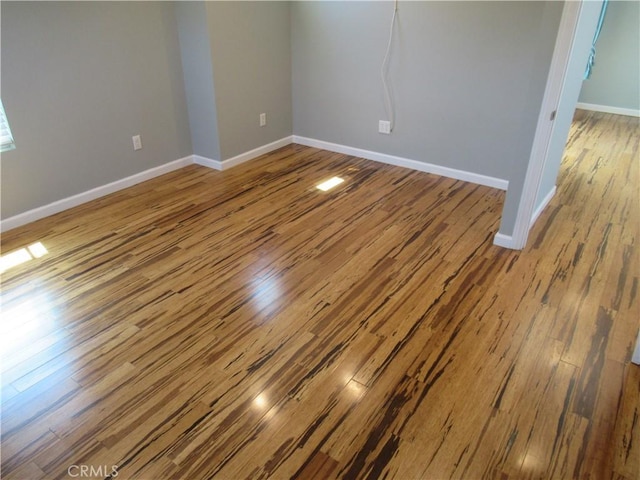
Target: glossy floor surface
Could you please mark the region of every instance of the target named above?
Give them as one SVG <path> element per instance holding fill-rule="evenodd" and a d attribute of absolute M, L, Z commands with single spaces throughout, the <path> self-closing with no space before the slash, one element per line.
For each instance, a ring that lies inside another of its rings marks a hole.
<path fill-rule="evenodd" d="M 2 275 L 2 466 L 4 479 L 79 478 L 80 472 L 103 478 L 116 472 L 118 479 L 274 478 L 519 479 L 529 478 L 634 479 L 640 470 L 640 367 L 629 363 L 639 324 L 639 119 L 579 112 L 572 130 L 555 197 L 539 219 L 525 251 L 515 252 L 492 246 L 505 194 L 494 189 L 295 145 L 222 173 L 194 165 L 5 234 L 2 255 L 22 250 L 23 263 L 7 269 Z M 346 181 L 325 193 L 315 185 L 335 175 Z"/>

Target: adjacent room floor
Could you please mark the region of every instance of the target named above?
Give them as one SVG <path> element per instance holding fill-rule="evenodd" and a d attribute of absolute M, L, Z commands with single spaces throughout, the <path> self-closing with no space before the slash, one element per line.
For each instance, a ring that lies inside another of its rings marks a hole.
<path fill-rule="evenodd" d="M 223 173 L 194 165 L 2 235 L 3 255 L 17 251 L 24 261 L 2 274 L 2 474 L 5 479 L 69 478 L 83 469 L 94 477 L 158 479 L 312 478 L 487 479 L 560 478 L 635 479 L 640 468 L 640 367 L 629 363 L 640 322 L 639 119 L 579 111 L 572 129 L 555 197 L 539 219 L 524 252 L 510 251 L 491 245 L 498 227 L 504 193 L 493 189 L 293 144 Z M 335 175 L 345 182 L 324 193 L 314 186 Z"/>

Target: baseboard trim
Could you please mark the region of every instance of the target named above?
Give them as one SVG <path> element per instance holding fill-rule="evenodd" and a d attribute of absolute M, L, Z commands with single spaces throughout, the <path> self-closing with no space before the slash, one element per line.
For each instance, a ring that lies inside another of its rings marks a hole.
<path fill-rule="evenodd" d="M 192 155 L 167 163 L 110 183 L 51 203 L 5 219 L 0 221 L 0 232 L 4 232 L 63 211 L 145 181 L 178 169 L 193 163 Z"/>
<path fill-rule="evenodd" d="M 0 232 L 4 232 L 74 207 L 167 173 L 192 164 L 196 164 L 218 170 L 226 170 L 233 167 L 292 143 L 292 136 L 288 136 L 231 158 L 223 161 L 215 160 L 197 155 L 191 155 L 110 183 L 54 202 L 2 220 L 0 220 Z"/>
<path fill-rule="evenodd" d="M 512 236 L 502 234 L 498 232 L 494 237 L 493 244 L 500 247 L 517 250 L 523 248 L 523 246 L 518 246 L 515 242 Z"/>
<path fill-rule="evenodd" d="M 586 110 L 613 114 L 629 116 L 636 117 L 640 117 L 640 109 L 633 109 L 600 105 L 596 104 L 584 103 L 578 102 L 575 108 Z"/>
<path fill-rule="evenodd" d="M 217 170 L 222 170 L 222 162 L 198 155 L 192 155 L 193 163 L 202 166 Z"/>
<path fill-rule="evenodd" d="M 0 232 L 4 232 L 60 212 L 164 174 L 191 164 L 196 164 L 217 170 L 225 170 L 246 162 L 290 144 L 294 143 L 359 157 L 384 163 L 438 175 L 504 190 L 508 189 L 508 181 L 496 178 L 395 156 L 303 137 L 299 136 L 288 136 L 223 161 L 211 159 L 198 155 L 191 155 L 84 192 L 28 211 L 0 221 Z"/>
<path fill-rule="evenodd" d="M 530 222 L 530 228 L 533 226 L 541 214 L 551 201 L 555 195 L 557 190 L 557 186 L 555 184 L 552 189 L 548 193 L 542 201 L 540 205 L 536 208 L 532 215 Z"/>
<path fill-rule="evenodd" d="M 270 143 L 222 161 L 220 170 L 225 170 L 254 159 L 260 156 L 271 152 L 294 142 L 292 136 L 288 136 Z"/>
<path fill-rule="evenodd" d="M 294 135 L 293 142 L 294 143 L 335 152 L 354 156 L 374 161 L 402 167 L 455 179 L 486 186 L 503 190 L 507 190 L 508 186 L 508 181 L 506 180 L 442 166 L 386 154 L 328 142 Z"/>

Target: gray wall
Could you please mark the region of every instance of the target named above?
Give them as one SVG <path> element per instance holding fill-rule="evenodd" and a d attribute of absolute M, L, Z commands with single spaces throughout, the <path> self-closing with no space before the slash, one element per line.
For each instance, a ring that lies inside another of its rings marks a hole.
<path fill-rule="evenodd" d="M 392 10 L 392 2 L 211 2 L 181 6 L 168 3 L 2 3 L 2 95 L 18 148 L 3 155 L 2 214 L 5 218 L 193 153 L 221 161 L 293 134 L 381 152 L 504 179 L 510 182 L 501 229 L 505 235 L 512 231 L 562 8 L 561 2 L 401 2 L 390 72 L 397 116 L 393 135 L 377 134 L 378 119 L 385 119 L 380 71 Z M 135 153 L 131 147 L 131 135 L 142 134 L 144 150 Z M 269 125 L 259 128 L 258 115 L 265 112 Z"/>
<path fill-rule="evenodd" d="M 562 9 L 560 2 L 472 2 L 401 2 L 390 68 L 392 90 L 396 106 L 396 125 L 392 135 L 377 133 L 378 120 L 385 119 L 380 74 L 392 12 L 392 2 L 297 2 L 292 5 L 292 15 L 294 134 L 389 154 L 509 180 L 512 187 L 521 190 Z M 510 194 L 516 205 L 510 223 L 514 221 L 519 193 Z"/>
<path fill-rule="evenodd" d="M 202 2 L 181 2 L 175 2 L 175 7 L 180 43 L 181 56 L 189 117 L 189 124 L 194 154 L 208 158 L 217 160 L 221 159 L 218 130 L 217 110 L 215 98 L 209 30 L 206 13 L 206 5 Z"/>
<path fill-rule="evenodd" d="M 518 154 L 511 163 L 509 171 L 509 186 L 506 196 L 501 219 L 499 233 L 508 236 L 513 234 L 518 210 L 522 197 L 525 179 L 537 126 L 537 121 L 542 104 L 559 26 L 564 2 L 551 2 L 544 3 L 542 11 L 537 18 L 537 23 L 539 28 L 537 38 L 538 46 L 535 54 L 531 56 L 530 69 L 528 73 L 530 81 L 524 85 L 521 94 L 526 100 L 523 109 L 523 120 L 521 126 L 520 137 L 511 138 L 511 146 L 519 145 Z"/>
<path fill-rule="evenodd" d="M 124 2 L 15 3 L 2 1 L 1 5 L 2 67 L 2 98 L 18 148 L 2 155 L 2 217 L 6 218 L 191 154 L 191 148 L 177 31 L 173 7 L 170 3 Z M 143 150 L 133 152 L 131 136 L 142 134 Z"/>
<path fill-rule="evenodd" d="M 291 31 L 290 6 L 288 2 L 206 2 L 206 9 L 212 58 L 221 156 L 221 161 L 291 135 L 292 129 L 291 66 Z M 259 113 L 267 113 L 267 126 L 259 127 Z"/>
<path fill-rule="evenodd" d="M 579 99 L 580 102 L 605 106 L 639 110 L 640 106 L 640 1 L 610 1 L 600 37 L 597 44 L 595 63 L 590 79 L 584 81 Z"/>

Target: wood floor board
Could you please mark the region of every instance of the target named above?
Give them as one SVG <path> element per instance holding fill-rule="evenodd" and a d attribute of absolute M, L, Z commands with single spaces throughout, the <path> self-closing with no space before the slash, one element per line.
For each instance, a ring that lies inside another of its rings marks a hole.
<path fill-rule="evenodd" d="M 36 423 L 32 422 L 20 428 L 20 436 L 12 435 L 3 428 L 2 449 L 1 455 L 2 461 L 2 472 L 3 476 L 8 475 L 21 468 L 32 461 L 35 456 L 48 448 L 59 439 L 49 428 L 49 425 L 40 421 Z"/>
<path fill-rule="evenodd" d="M 246 456 L 231 459 L 228 470 L 233 477 L 242 477 L 252 472 L 259 478 L 265 478 L 277 471 L 277 476 L 288 477 L 299 471 L 310 467 L 304 464 L 313 463 L 313 459 L 305 453 L 305 446 L 313 444 L 317 454 L 323 451 L 319 448 L 333 432 L 340 427 L 344 418 L 357 407 L 359 400 L 367 389 L 344 377 L 337 378 L 333 375 L 320 375 L 314 379 L 321 393 L 293 398 L 269 411 L 268 415 L 273 419 L 265 427 L 246 447 Z M 280 421 L 275 419 L 281 415 Z"/>
<path fill-rule="evenodd" d="M 549 466 L 553 464 L 553 457 L 559 446 L 561 439 L 558 434 L 564 427 L 571 399 L 573 395 L 577 372 L 577 368 L 564 362 L 559 361 L 550 368 L 549 381 L 543 384 L 537 383 L 537 379 L 529 378 L 525 387 L 533 393 L 528 395 L 523 392 L 521 397 L 522 403 L 516 407 L 522 412 L 518 423 L 524 427 L 513 440 L 513 444 L 510 449 L 513 457 L 519 460 L 520 471 L 511 470 L 515 478 L 524 477 L 548 476 L 550 472 Z M 555 413 L 551 415 L 541 413 L 552 405 Z M 540 362 L 543 364 L 549 360 L 541 355 Z"/>
<path fill-rule="evenodd" d="M 113 466 L 121 479 L 295 478 L 500 479 L 637 479 L 640 466 L 640 369 L 629 362 L 640 324 L 640 191 L 640 127 L 636 118 L 577 111 L 553 199 L 540 216 L 523 251 L 510 251 L 492 245 L 504 202 L 504 191 L 294 144 L 223 172 L 192 165 L 5 233 L 1 240 L 3 255 L 42 241 L 48 253 L 2 273 L 2 476 L 9 479 L 71 479 L 69 466 L 82 464 L 105 468 L 92 478 L 107 478 Z M 322 193 L 315 186 L 336 175 L 346 181 Z"/>
<path fill-rule="evenodd" d="M 46 474 L 36 465 L 32 462 L 27 462 L 29 463 L 25 463 L 18 468 L 7 475 L 3 475 L 3 478 L 7 480 L 21 480 L 25 479 L 34 480 L 40 480 L 46 478 Z"/>
<path fill-rule="evenodd" d="M 637 426 L 640 416 L 640 366 L 628 364 L 625 367 L 622 392 L 620 392 L 620 399 L 616 413 L 615 431 L 611 437 L 615 447 L 608 449 L 612 459 L 614 474 L 621 478 L 628 479 L 634 478 L 640 470 L 640 431 Z"/>

